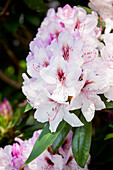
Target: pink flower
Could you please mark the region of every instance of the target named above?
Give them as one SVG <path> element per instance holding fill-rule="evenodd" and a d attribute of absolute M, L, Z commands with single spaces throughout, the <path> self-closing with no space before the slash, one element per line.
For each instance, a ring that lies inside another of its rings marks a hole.
<path fill-rule="evenodd" d="M 83 169 L 87 170 L 88 168 L 87 166 L 88 162 L 86 163 L 85 168 L 80 168 L 79 166 L 74 159 L 72 153 L 71 145 L 72 137 L 72 131 L 70 131 L 59 150 L 58 150 L 57 154 L 54 155 L 52 152 L 52 146 L 51 146 L 46 150 L 38 157 L 26 166 L 23 168 L 26 170 L 60 170 L 71 169 L 75 170 L 78 169 L 82 170 Z M 5 169 L 16 170 L 20 170 L 21 166 L 24 164 L 30 154 L 35 142 L 39 135 L 40 131 L 35 131 L 32 138 L 29 139 L 24 141 L 19 138 L 15 138 L 15 140 L 19 142 L 19 144 L 15 143 L 11 146 L 9 145 L 4 148 L 5 149 L 0 148 L 0 169 L 7 170 Z"/>
<path fill-rule="evenodd" d="M 18 143 L 14 143 L 12 147 L 11 145 L 5 146 L 4 150 L 3 148 L 0 148 L 0 169 L 7 170 L 5 169 L 16 170 L 20 170 L 20 169 L 27 159 L 32 150 L 33 147 L 35 142 L 39 135 L 40 131 L 36 131 L 35 133 L 34 131 L 33 137 L 28 140 L 23 141 L 19 138 L 14 138 L 16 139 L 14 140 L 19 142 L 19 145 Z M 35 161 L 33 161 L 33 162 L 29 164 L 29 165 L 24 168 L 26 170 L 30 170 L 31 168 L 31 170 L 35 167 L 38 167 L 36 166 L 35 165 Z M 35 168 L 34 170 L 36 170 Z"/>
<path fill-rule="evenodd" d="M 12 146 L 10 145 L 8 145 L 3 148 L 5 149 L 1 148 L 0 149 L 0 168 L 1 170 L 5 170 L 9 168 L 10 166 L 9 165 L 11 161 L 12 157 L 12 153 L 11 155 L 12 150 Z"/>

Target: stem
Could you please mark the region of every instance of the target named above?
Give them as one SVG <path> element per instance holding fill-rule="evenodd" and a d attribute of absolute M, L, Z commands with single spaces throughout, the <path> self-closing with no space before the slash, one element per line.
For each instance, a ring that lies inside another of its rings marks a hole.
<path fill-rule="evenodd" d="M 8 7 L 11 2 L 11 0 L 7 0 L 4 8 L 0 13 L 0 16 L 4 15 L 4 14 L 6 11 Z"/>

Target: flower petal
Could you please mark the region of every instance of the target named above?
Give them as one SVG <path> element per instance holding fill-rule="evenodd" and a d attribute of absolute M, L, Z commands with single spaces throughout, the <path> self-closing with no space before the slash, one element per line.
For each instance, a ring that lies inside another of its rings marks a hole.
<path fill-rule="evenodd" d="M 67 111 L 64 116 L 64 120 L 68 123 L 73 127 L 77 127 L 82 126 L 84 125 L 74 113 L 70 113 Z"/>
<path fill-rule="evenodd" d="M 82 112 L 86 120 L 89 122 L 93 119 L 95 112 L 95 107 L 93 103 L 91 103 L 87 98 L 86 100 L 84 95 L 82 110 Z"/>

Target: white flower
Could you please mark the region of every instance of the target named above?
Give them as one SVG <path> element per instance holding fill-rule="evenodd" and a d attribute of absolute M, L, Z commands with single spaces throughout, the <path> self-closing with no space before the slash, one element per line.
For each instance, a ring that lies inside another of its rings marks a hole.
<path fill-rule="evenodd" d="M 85 70 L 85 72 L 82 76 L 81 79 L 81 83 L 83 83 L 83 86 L 80 93 L 74 98 L 72 98 L 71 103 L 69 107 L 69 109 L 73 110 L 76 109 L 80 109 L 80 107 L 84 116 L 88 122 L 92 120 L 94 116 L 95 112 L 95 110 L 100 110 L 105 108 L 105 106 L 104 102 L 102 102 L 100 97 L 97 94 L 101 93 L 101 89 L 104 89 L 103 79 L 102 81 L 103 82 L 101 82 L 99 77 L 94 75 L 94 73 L 92 74 L 91 70 Z"/>
<path fill-rule="evenodd" d="M 46 91 L 44 95 L 45 97 L 46 95 L 46 97 L 42 103 L 41 102 L 37 109 L 34 116 L 38 121 L 43 122 L 49 121 L 50 127 L 48 128 L 52 131 L 50 132 L 55 132 L 57 128 L 57 127 L 59 124 L 63 119 L 67 122 L 73 127 L 83 126 L 83 124 L 79 119 L 74 113 L 70 113 L 68 109 L 67 110 L 67 106 L 70 105 L 66 102 L 58 103 L 57 101 L 53 100 L 53 99 Z"/>

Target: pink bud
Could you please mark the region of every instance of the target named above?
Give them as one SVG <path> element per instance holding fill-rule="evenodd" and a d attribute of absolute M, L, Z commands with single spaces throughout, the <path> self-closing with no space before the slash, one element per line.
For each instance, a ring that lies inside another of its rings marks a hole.
<path fill-rule="evenodd" d="M 4 117 L 5 119 L 10 120 L 12 119 L 13 112 L 12 107 L 9 101 L 5 98 L 3 102 L 0 106 L 0 112 Z"/>
<path fill-rule="evenodd" d="M 12 153 L 14 157 L 15 155 L 18 159 L 19 155 L 22 155 L 22 148 L 18 143 L 14 143 L 12 149 Z"/>

